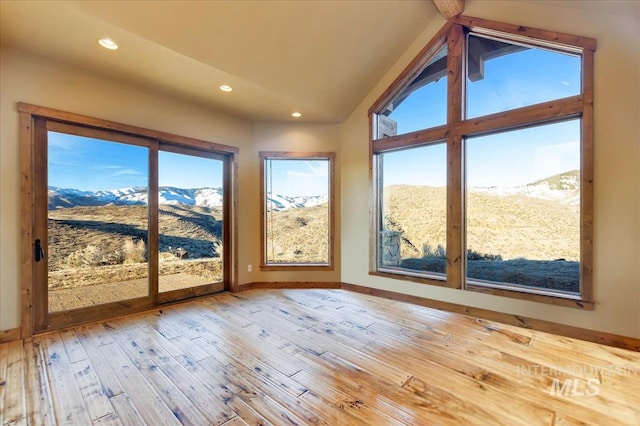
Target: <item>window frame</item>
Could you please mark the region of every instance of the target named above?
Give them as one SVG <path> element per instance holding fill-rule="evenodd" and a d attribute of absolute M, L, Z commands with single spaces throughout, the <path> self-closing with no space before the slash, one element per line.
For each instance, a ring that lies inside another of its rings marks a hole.
<path fill-rule="evenodd" d="M 335 164 L 336 154 L 333 152 L 303 152 L 281 151 L 259 151 L 260 165 L 260 271 L 333 271 L 335 267 L 334 256 L 335 251 L 334 247 L 335 219 Z M 265 165 L 267 160 L 327 160 L 329 169 L 328 172 L 328 231 L 328 263 L 267 263 L 267 243 L 266 239 L 267 227 L 266 220 L 267 222 L 266 177 L 266 169 Z"/>
<path fill-rule="evenodd" d="M 464 16 L 456 16 L 448 21 L 368 110 L 370 131 L 370 181 L 372 205 L 370 223 L 370 275 L 379 276 L 521 299 L 589 310 L 593 309 L 592 261 L 593 251 L 593 127 L 594 53 L 597 45 L 595 39 Z M 478 285 L 467 281 L 465 259 L 466 255 L 465 225 L 464 138 L 558 122 L 577 118 L 581 118 L 580 257 L 580 295 L 566 295 L 547 294 L 543 291 L 522 291 Z M 377 154 L 397 149 L 433 143 L 445 139 L 447 146 L 447 269 L 446 281 L 379 267 L 380 193 L 378 174 Z M 469 119 L 465 119 L 466 74 L 464 57 L 468 32 L 581 56 L 581 94 Z M 447 124 L 395 136 L 376 139 L 377 116 L 417 75 L 424 66 L 446 43 L 448 49 L 447 74 Z"/>
<path fill-rule="evenodd" d="M 226 291 L 238 291 L 238 278 L 237 261 L 238 251 L 237 236 L 237 166 L 239 149 L 235 147 L 68 112 L 20 102 L 16 105 L 20 118 L 21 174 L 21 214 L 21 255 L 22 317 L 21 322 L 22 336 L 28 337 L 38 332 L 58 329 L 89 321 L 101 320 L 142 311 L 192 297 L 206 295 L 220 290 L 219 283 L 204 285 L 162 293 L 158 293 L 158 209 L 157 154 L 159 150 L 216 159 L 223 161 L 223 232 L 225 244 L 223 250 L 224 271 L 222 285 Z M 37 279 L 43 276 L 42 268 L 35 262 L 33 254 L 33 240 L 35 235 L 44 233 L 36 217 L 35 208 L 46 208 L 47 200 L 46 188 L 41 185 L 48 179 L 38 174 L 42 168 L 37 166 L 46 160 L 46 152 L 41 152 L 42 141 L 47 139 L 47 130 L 141 146 L 149 148 L 148 225 L 149 240 L 148 281 L 149 288 L 147 296 L 122 302 L 115 302 L 76 309 L 72 311 L 48 312 L 46 294 L 42 286 L 47 282 Z"/>

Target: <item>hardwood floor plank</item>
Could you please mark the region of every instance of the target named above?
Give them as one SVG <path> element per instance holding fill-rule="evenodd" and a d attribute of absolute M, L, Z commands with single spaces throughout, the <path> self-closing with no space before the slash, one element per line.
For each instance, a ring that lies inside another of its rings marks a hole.
<path fill-rule="evenodd" d="M 46 426 L 55 424 L 55 414 L 53 410 L 51 390 L 44 361 L 44 355 L 40 344 L 36 341 L 24 342 L 24 347 L 26 359 L 26 369 L 25 392 L 27 404 L 27 424 L 40 425 Z"/>
<path fill-rule="evenodd" d="M 121 393 L 113 396 L 110 399 L 112 405 L 116 413 L 121 424 L 125 426 L 130 425 L 138 424 L 142 423 L 142 417 L 136 409 L 129 396 L 125 393 Z"/>
<path fill-rule="evenodd" d="M 76 335 L 89 359 L 94 369 L 99 377 L 101 386 L 106 396 L 111 399 L 115 396 L 125 393 L 118 377 L 118 372 L 113 370 L 110 365 L 106 360 L 105 357 L 109 352 L 110 347 L 102 348 L 103 345 L 99 345 L 100 338 L 95 339 L 92 337 L 97 337 L 93 331 L 99 328 L 95 325 L 90 329 L 86 326 L 80 326 L 76 331 Z M 113 343 L 108 344 L 113 346 Z"/>
<path fill-rule="evenodd" d="M 170 380 L 172 385 L 184 395 L 193 406 L 194 410 L 198 411 L 206 418 L 207 424 L 222 424 L 237 415 L 225 404 L 223 399 L 209 398 L 208 389 L 198 379 L 186 370 L 164 349 L 168 346 L 172 346 L 170 341 L 161 342 L 154 334 L 146 334 L 139 328 L 127 330 L 130 343 L 136 343 L 139 355 L 142 350 L 151 364 L 152 370 L 159 369 Z"/>
<path fill-rule="evenodd" d="M 224 374 L 220 370 L 213 368 L 208 370 L 200 366 L 199 362 L 205 360 L 196 361 L 186 356 L 182 356 L 177 359 L 185 369 L 198 378 L 209 390 L 208 395 L 212 398 L 218 398 L 222 400 L 237 414 L 237 418 L 241 418 L 246 422 L 252 425 L 271 425 L 271 423 L 261 414 L 244 400 L 240 395 L 235 393 L 230 390 L 235 385 L 228 383 Z"/>
<path fill-rule="evenodd" d="M 111 397 L 125 394 L 130 397 L 143 423 L 151 425 L 174 425 L 181 424 L 170 407 L 166 405 L 158 394 L 115 341 L 112 343 L 101 345 L 99 349 L 108 367 L 117 379 L 123 391 Z M 92 334 L 100 327 L 85 329 L 87 334 L 96 344 L 103 340 L 100 332 L 96 335 Z"/>
<path fill-rule="evenodd" d="M 14 341 L 7 344 L 6 365 L 4 379 L 0 381 L 6 383 L 4 396 L 3 421 L 6 424 L 19 424 L 26 423 L 26 404 L 23 389 L 25 366 L 25 360 L 23 346 L 21 341 Z"/>
<path fill-rule="evenodd" d="M 141 374 L 142 378 L 153 388 L 181 424 L 198 425 L 208 424 L 213 421 L 219 425 L 218 419 L 209 418 L 209 413 L 203 413 L 188 396 L 182 392 L 183 382 L 174 383 L 167 374 L 167 370 L 157 365 L 152 358 L 151 352 L 158 352 L 165 357 L 168 363 L 171 358 L 158 348 L 148 351 L 144 349 L 153 342 L 146 341 L 148 338 L 139 333 L 135 333 L 131 329 L 117 333 L 116 339 L 121 349 Z"/>
<path fill-rule="evenodd" d="M 68 329 L 66 330 L 61 330 L 60 335 L 63 342 L 69 363 L 72 364 L 80 361 L 87 360 L 87 355 L 78 338 L 74 329 Z"/>
<path fill-rule="evenodd" d="M 196 343 L 196 347 L 202 347 L 202 351 L 211 354 L 213 350 L 221 351 L 234 359 L 237 363 L 250 370 L 256 372 L 265 379 L 269 380 L 289 393 L 297 397 L 308 390 L 290 379 L 288 375 L 271 366 L 271 358 L 261 356 L 259 349 L 254 344 L 243 344 L 243 340 L 229 339 L 228 330 L 223 331 L 217 327 L 210 327 L 207 322 L 194 320 L 201 335 L 198 339 L 194 339 L 190 342 Z M 204 341 L 204 343 L 197 344 Z"/>
<path fill-rule="evenodd" d="M 4 425 L 5 407 L 5 399 L 7 383 L 7 377 L 6 373 L 9 356 L 8 354 L 9 346 L 6 342 L 5 344 L 0 344 L 0 425 Z"/>
<path fill-rule="evenodd" d="M 255 347 L 262 357 L 266 357 L 269 361 L 270 365 L 287 376 L 291 376 L 302 369 L 297 360 L 293 355 L 297 352 L 303 350 L 288 340 L 272 333 L 256 324 L 252 323 L 246 324 L 246 319 L 228 310 L 220 310 L 216 316 L 212 315 L 211 310 L 203 309 L 197 309 L 196 313 L 208 321 L 213 320 L 217 324 L 228 332 L 255 342 Z"/>
<path fill-rule="evenodd" d="M 103 424 L 118 424 L 117 416 L 114 416 L 115 411 L 109 399 L 110 395 L 106 392 L 98 375 L 95 370 L 95 365 L 89 358 L 75 330 L 64 330 L 60 332 L 60 336 L 66 351 L 70 368 L 74 376 L 92 422 L 100 421 Z"/>
<path fill-rule="evenodd" d="M 277 396 L 272 397 L 270 393 L 268 394 L 262 391 L 260 387 L 257 388 L 243 376 L 233 368 L 230 368 L 227 361 L 220 362 L 219 360 L 212 356 L 198 362 L 198 365 L 210 374 L 221 378 L 220 382 L 232 392 L 250 406 L 262 416 L 265 417 L 270 424 L 279 425 L 290 425 L 319 424 L 318 420 L 312 421 L 307 421 L 298 416 L 295 412 L 282 405 L 279 401 Z"/>
<path fill-rule="evenodd" d="M 50 425 L 59 424 L 160 425 L 164 424 L 269 425 L 484 425 L 488 424 L 523 425 L 639 425 L 640 415 L 637 404 L 640 387 L 640 353 L 632 352 L 381 298 L 335 289 L 268 289 L 216 295 L 139 314 L 35 336 L 32 341 L 0 344 L 0 424 Z"/>
<path fill-rule="evenodd" d="M 87 408 L 83 401 L 82 395 L 74 378 L 73 372 L 69 364 L 63 343 L 60 338 L 60 334 L 56 332 L 47 334 L 40 339 L 38 339 L 43 349 L 48 376 L 52 391 L 52 396 L 56 420 L 56 424 L 66 424 L 70 425 L 85 424 L 90 424 L 91 422 Z"/>

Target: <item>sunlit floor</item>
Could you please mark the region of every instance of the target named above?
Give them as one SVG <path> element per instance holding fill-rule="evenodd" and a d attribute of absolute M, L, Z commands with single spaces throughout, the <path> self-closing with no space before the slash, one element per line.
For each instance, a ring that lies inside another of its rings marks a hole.
<path fill-rule="evenodd" d="M 31 341 L 0 344 L 0 424 L 87 424 L 302 425 L 538 425 L 565 424 L 640 425 L 640 353 L 595 344 L 341 290 L 253 290 L 237 294 L 225 293 L 144 313 L 37 336 Z"/>

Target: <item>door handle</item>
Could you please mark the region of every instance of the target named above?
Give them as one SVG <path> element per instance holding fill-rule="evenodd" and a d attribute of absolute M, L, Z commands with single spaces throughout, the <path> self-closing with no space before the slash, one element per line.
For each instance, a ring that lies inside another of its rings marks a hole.
<path fill-rule="evenodd" d="M 35 261 L 37 262 L 43 259 L 44 259 L 45 254 L 44 250 L 41 245 L 41 240 L 36 238 L 35 243 Z"/>

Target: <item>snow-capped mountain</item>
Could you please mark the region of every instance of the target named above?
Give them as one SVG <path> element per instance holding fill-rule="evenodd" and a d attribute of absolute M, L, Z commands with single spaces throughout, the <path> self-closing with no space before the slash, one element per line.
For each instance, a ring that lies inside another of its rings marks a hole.
<path fill-rule="evenodd" d="M 505 186 L 495 187 L 472 187 L 471 190 L 500 196 L 517 195 L 522 195 L 533 198 L 558 201 L 563 204 L 578 205 L 580 200 L 580 171 L 574 170 L 548 177 L 526 185 L 515 186 L 509 187 Z"/>
<path fill-rule="evenodd" d="M 277 194 L 273 194 L 267 201 L 267 208 L 276 211 L 286 210 L 293 208 L 313 207 L 324 203 L 328 201 L 328 195 L 312 196 L 304 196 L 290 197 Z"/>
<path fill-rule="evenodd" d="M 80 206 L 127 205 L 142 205 L 147 203 L 147 188 L 141 187 L 123 188 L 111 190 L 103 190 L 92 192 L 66 188 L 48 187 L 49 209 L 66 208 Z M 159 187 L 159 204 L 176 205 L 180 204 L 187 205 L 209 207 L 218 207 L 222 205 L 222 188 L 203 188 L 187 189 L 171 187 Z"/>
<path fill-rule="evenodd" d="M 144 205 L 147 201 L 147 188 L 139 187 L 94 191 L 96 192 L 75 190 L 77 189 L 50 187 L 48 189 L 49 209 L 69 208 L 79 206 L 128 205 Z M 222 188 L 201 188 L 187 189 L 165 186 L 159 188 L 159 205 L 185 205 L 207 207 L 222 207 Z M 327 196 L 309 196 L 291 197 L 275 194 L 270 199 L 269 207 L 275 210 L 286 210 L 292 208 L 310 207 L 321 204 L 327 201 Z"/>

